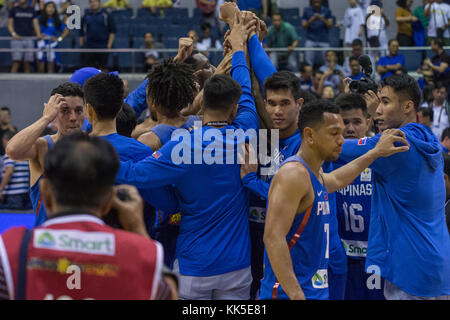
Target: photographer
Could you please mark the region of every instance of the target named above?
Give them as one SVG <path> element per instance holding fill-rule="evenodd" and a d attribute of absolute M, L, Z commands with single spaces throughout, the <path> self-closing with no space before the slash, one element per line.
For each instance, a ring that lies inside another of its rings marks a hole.
<path fill-rule="evenodd" d="M 60 139 L 47 154 L 44 161 L 44 177 L 41 181 L 41 190 L 50 219 L 40 227 L 30 230 L 23 227 L 10 229 L 0 236 L 0 244 L 5 250 L 0 260 L 0 288 L 8 288 L 9 295 L 0 295 L 0 299 L 99 299 L 103 300 L 118 299 L 177 299 L 176 280 L 172 277 L 163 275 L 163 254 L 161 245 L 150 239 L 145 229 L 143 218 L 143 202 L 135 188 L 130 186 L 114 186 L 114 179 L 119 167 L 118 155 L 110 143 L 99 137 L 90 137 L 84 133 L 76 133 Z M 126 231 L 110 228 L 102 220 L 112 207 L 117 210 L 119 219 Z M 119 191 L 126 194 L 128 199 L 122 200 L 115 194 Z M 12 272 L 12 277 L 4 279 L 4 271 Z"/>

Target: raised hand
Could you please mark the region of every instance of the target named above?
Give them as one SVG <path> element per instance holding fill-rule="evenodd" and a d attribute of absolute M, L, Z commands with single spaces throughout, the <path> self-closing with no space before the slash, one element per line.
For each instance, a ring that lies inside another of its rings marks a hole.
<path fill-rule="evenodd" d="M 192 39 L 188 37 L 184 37 L 179 39 L 179 46 L 177 56 L 173 59 L 176 61 L 181 63 L 185 61 L 192 53 L 193 49 L 193 39 Z"/>
<path fill-rule="evenodd" d="M 59 94 L 54 94 L 56 95 L 51 96 L 48 102 L 44 104 L 43 116 L 49 123 L 53 121 L 57 116 L 61 106 L 65 101 L 63 96 Z"/>

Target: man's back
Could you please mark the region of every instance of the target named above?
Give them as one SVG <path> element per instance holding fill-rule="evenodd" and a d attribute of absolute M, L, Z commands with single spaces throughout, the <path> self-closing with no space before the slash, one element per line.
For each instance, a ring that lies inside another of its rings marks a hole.
<path fill-rule="evenodd" d="M 43 226 L 33 229 L 29 242 L 28 248 L 25 299 L 55 299 L 67 297 L 74 299 L 155 299 L 159 282 L 163 258 L 162 247 L 158 243 L 129 232 L 115 229 L 105 225 L 100 219 L 91 215 L 81 214 L 79 215 L 63 215 L 49 219 Z M 26 228 L 11 228 L 0 236 L 0 243 L 4 246 L 8 261 L 3 254 L 0 265 L 6 274 L 11 274 L 10 278 L 6 280 L 10 298 L 18 298 L 19 280 L 23 275 L 20 271 L 20 247 Z M 76 285 L 77 281 L 69 281 L 69 277 L 77 273 L 72 270 L 79 270 L 79 289 L 71 291 L 69 284 Z"/>

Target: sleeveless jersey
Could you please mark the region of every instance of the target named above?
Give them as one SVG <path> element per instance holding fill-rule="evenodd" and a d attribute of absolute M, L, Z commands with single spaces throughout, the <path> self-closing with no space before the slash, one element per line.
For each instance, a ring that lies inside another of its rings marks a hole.
<path fill-rule="evenodd" d="M 305 211 L 296 216 L 286 237 L 289 248 L 295 275 L 305 295 L 306 299 L 316 299 L 325 300 L 329 298 L 328 285 L 328 275 L 329 243 L 330 211 L 327 192 L 325 187 L 319 181 L 301 157 L 294 156 L 287 159 L 282 165 L 291 162 L 298 162 L 304 165 L 307 169 L 309 173 L 315 197 L 312 206 Z M 261 283 L 261 290 L 260 299 L 288 299 L 288 297 L 278 282 L 275 275 L 268 258 L 267 252 L 265 252 L 264 259 L 265 264 L 264 277 Z"/>

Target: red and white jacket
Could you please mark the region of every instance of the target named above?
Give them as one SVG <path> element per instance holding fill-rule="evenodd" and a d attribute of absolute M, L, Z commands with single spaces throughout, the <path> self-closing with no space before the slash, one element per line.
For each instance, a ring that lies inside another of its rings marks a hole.
<path fill-rule="evenodd" d="M 129 232 L 112 228 L 104 224 L 102 220 L 92 215 L 83 214 L 79 215 L 72 214 L 49 219 L 41 226 L 32 230 L 27 252 L 25 295 L 26 299 L 36 300 L 45 299 L 98 299 L 102 300 L 121 299 L 145 300 L 157 298 L 158 288 L 162 281 L 163 253 L 162 246 L 157 242 Z M 0 235 L 0 280 L 3 275 L 9 299 L 17 299 L 20 249 L 25 228 L 14 227 Z"/>

